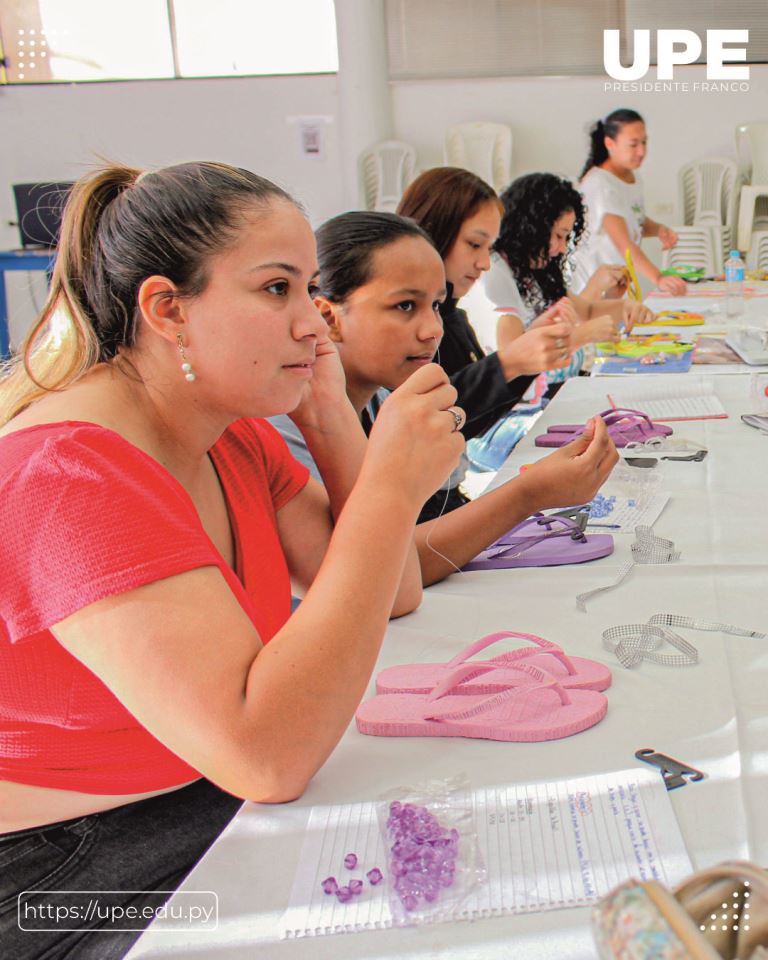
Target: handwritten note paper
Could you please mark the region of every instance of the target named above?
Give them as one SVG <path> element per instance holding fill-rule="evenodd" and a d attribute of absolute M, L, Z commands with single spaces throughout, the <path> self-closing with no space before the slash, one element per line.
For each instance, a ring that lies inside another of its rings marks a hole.
<path fill-rule="evenodd" d="M 665 787 L 654 773 L 628 771 L 618 774 L 597 776 L 578 780 L 516 786 L 480 791 L 476 795 L 480 845 L 485 854 L 489 882 L 476 893 L 472 916 L 491 916 L 590 904 L 630 876 L 673 884 L 691 869 Z"/>
<path fill-rule="evenodd" d="M 472 792 L 479 845 L 487 870 L 487 881 L 474 890 L 451 920 L 533 912 L 592 904 L 626 878 L 656 879 L 667 885 L 675 884 L 692 870 L 663 779 L 654 771 L 633 770 L 562 781 L 487 787 Z M 386 851 L 380 837 L 373 803 L 313 808 L 289 905 L 283 919 L 283 937 L 299 937 L 393 927 L 386 886 L 365 887 L 363 895 L 344 905 L 322 892 L 321 879 L 339 873 L 341 851 L 352 851 L 350 831 L 355 835 L 356 850 L 370 854 L 360 866 L 386 868 Z M 435 921 L 450 919 L 437 913 Z"/>

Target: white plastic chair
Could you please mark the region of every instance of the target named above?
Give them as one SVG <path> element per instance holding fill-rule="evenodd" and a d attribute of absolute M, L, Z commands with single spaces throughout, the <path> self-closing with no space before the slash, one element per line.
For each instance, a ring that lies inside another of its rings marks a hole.
<path fill-rule="evenodd" d="M 768 230 L 754 231 L 751 238 L 751 245 L 747 254 L 746 265 L 747 269 L 758 271 L 768 271 Z"/>
<path fill-rule="evenodd" d="M 707 275 L 719 274 L 722 270 L 723 258 L 722 227 L 700 226 L 682 226 L 674 228 L 678 235 L 678 242 L 672 249 L 663 251 L 662 258 L 662 269 L 686 265 L 703 269 Z"/>
<path fill-rule="evenodd" d="M 737 164 L 730 158 L 718 157 L 706 157 L 684 165 L 678 172 L 678 202 L 684 226 L 675 228 L 680 238 L 677 247 L 663 254 L 663 266 L 689 264 L 701 267 L 710 273 L 719 273 L 729 250 L 736 217 L 739 177 Z"/>
<path fill-rule="evenodd" d="M 366 209 L 384 212 L 395 212 L 405 189 L 414 177 L 416 162 L 416 151 L 409 143 L 393 140 L 378 142 L 361 154 L 360 167 Z"/>
<path fill-rule="evenodd" d="M 750 250 L 753 230 L 768 227 L 768 122 L 756 122 L 738 125 L 736 129 L 736 140 L 737 154 L 740 159 L 740 166 L 745 182 L 740 191 L 737 243 L 739 250 L 746 251 Z"/>
<path fill-rule="evenodd" d="M 511 182 L 512 162 L 512 131 L 508 126 L 496 123 L 478 121 L 453 125 L 447 129 L 444 150 L 445 165 L 458 167 L 469 170 L 493 186 L 497 193 L 501 191 Z"/>

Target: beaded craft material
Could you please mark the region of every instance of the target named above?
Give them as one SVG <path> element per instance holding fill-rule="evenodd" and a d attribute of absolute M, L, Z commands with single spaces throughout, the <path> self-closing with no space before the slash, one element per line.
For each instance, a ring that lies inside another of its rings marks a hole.
<path fill-rule="evenodd" d="M 609 516 L 613 513 L 616 502 L 616 496 L 612 495 L 607 497 L 601 493 L 597 493 L 589 506 L 589 517 L 593 519 L 600 519 Z"/>
<path fill-rule="evenodd" d="M 337 878 L 330 876 L 322 881 L 321 886 L 326 895 L 335 895 L 340 903 L 347 903 L 354 897 L 362 894 L 364 886 L 363 880 L 356 878 L 352 879 L 345 885 L 339 886 Z M 375 886 L 382 882 L 384 877 L 379 867 L 374 867 L 365 874 L 371 886 Z M 349 853 L 344 857 L 343 864 L 346 869 L 353 870 L 358 864 L 358 856 L 354 853 Z"/>
<path fill-rule="evenodd" d="M 389 864 L 391 875 L 395 877 L 394 888 L 404 909 L 409 912 L 418 909 L 421 900 L 431 903 L 437 900 L 442 888 L 448 888 L 453 885 L 459 848 L 459 832 L 454 828 L 447 829 L 423 806 L 393 800 L 389 806 L 389 816 L 386 823 L 388 838 L 392 841 Z"/>

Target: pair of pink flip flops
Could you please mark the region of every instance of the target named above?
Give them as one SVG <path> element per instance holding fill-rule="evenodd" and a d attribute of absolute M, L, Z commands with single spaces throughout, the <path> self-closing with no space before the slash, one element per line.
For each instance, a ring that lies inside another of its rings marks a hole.
<path fill-rule="evenodd" d="M 364 734 L 379 736 L 452 736 L 523 742 L 539 741 L 563 738 L 585 730 L 600 721 L 607 712 L 607 698 L 600 692 L 611 686 L 611 670 L 598 662 L 578 657 L 570 657 L 556 644 L 534 635 L 505 631 L 486 636 L 467 647 L 448 662 L 402 665 L 383 670 L 377 678 L 377 695 L 361 704 L 356 713 L 357 729 Z M 487 660 L 468 662 L 469 658 L 499 640 L 512 637 L 527 640 L 536 646 L 518 649 Z"/>
<path fill-rule="evenodd" d="M 537 513 L 510 530 L 463 567 L 463 571 L 470 571 L 508 568 L 565 565 L 590 561 L 612 554 L 614 547 L 613 538 L 607 534 L 585 534 L 581 526 L 572 517 Z"/>
<path fill-rule="evenodd" d="M 599 414 L 606 424 L 608 432 L 617 448 L 622 448 L 631 442 L 644 442 L 651 438 L 668 436 L 673 432 L 672 428 L 664 424 L 654 422 L 642 411 L 625 408 L 605 410 Z M 561 447 L 575 439 L 585 431 L 585 425 L 562 424 L 550 426 L 545 433 L 535 437 L 535 445 L 541 447 Z"/>

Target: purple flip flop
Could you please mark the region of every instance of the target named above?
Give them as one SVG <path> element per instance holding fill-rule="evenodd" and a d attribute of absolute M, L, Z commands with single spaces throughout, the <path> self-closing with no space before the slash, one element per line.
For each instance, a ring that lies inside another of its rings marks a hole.
<path fill-rule="evenodd" d="M 484 550 L 461 569 L 468 571 L 561 565 L 586 562 L 612 554 L 614 547 L 613 538 L 608 534 L 586 535 L 575 521 L 567 517 L 536 514 L 515 527 Z"/>
<path fill-rule="evenodd" d="M 630 408 L 610 408 L 597 414 L 605 421 L 607 425 L 615 422 L 623 416 L 635 416 L 646 417 L 646 413 Z M 563 432 L 574 433 L 584 432 L 585 425 L 579 424 L 555 424 L 547 428 L 547 433 L 559 433 Z"/>
<path fill-rule="evenodd" d="M 632 442 L 641 442 L 656 437 L 665 437 L 673 433 L 672 428 L 664 424 L 654 422 L 643 412 L 629 409 L 608 410 L 599 414 L 606 424 L 609 435 L 617 447 L 621 448 Z M 546 432 L 535 438 L 535 445 L 541 447 L 561 447 L 575 439 L 585 431 L 585 425 L 551 425 Z"/>

